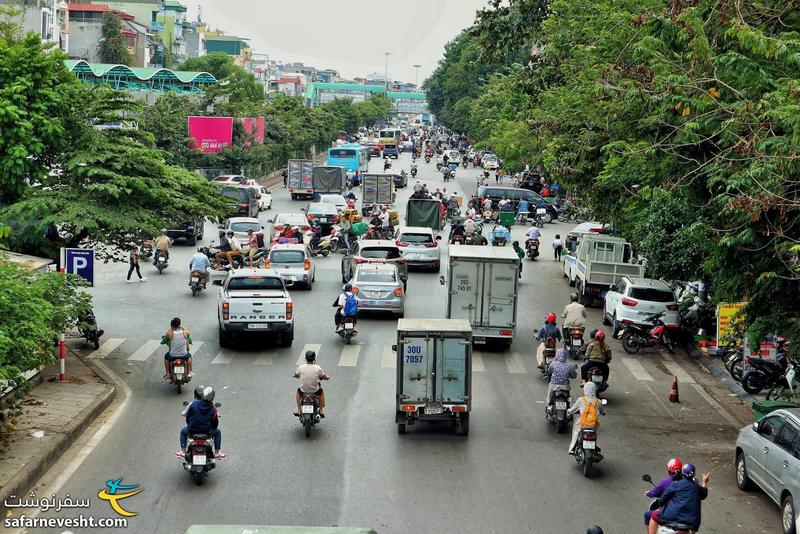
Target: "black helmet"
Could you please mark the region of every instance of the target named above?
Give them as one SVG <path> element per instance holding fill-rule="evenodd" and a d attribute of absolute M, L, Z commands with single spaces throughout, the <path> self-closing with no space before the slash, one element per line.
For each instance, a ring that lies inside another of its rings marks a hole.
<path fill-rule="evenodd" d="M 590 334 L 590 339 L 595 339 L 596 334 L 598 331 L 598 329 L 596 328 L 591 330 L 589 336 Z"/>
<path fill-rule="evenodd" d="M 315 351 L 307 351 L 305 354 L 305 358 L 307 362 L 311 362 L 315 361 L 316 357 L 316 355 Z"/>
<path fill-rule="evenodd" d="M 588 529 L 587 530 L 587 534 L 604 534 L 602 528 L 596 525 L 594 525 Z"/>
<path fill-rule="evenodd" d="M 579 298 L 579 295 L 575 292 L 573 292 L 570 297 L 572 302 L 577 302 Z"/>
<path fill-rule="evenodd" d="M 203 398 L 203 397 L 205 386 L 201 385 L 199 385 L 195 388 L 194 393 L 194 398 L 198 400 Z"/>
<path fill-rule="evenodd" d="M 213 387 L 209 386 L 208 386 L 204 388 L 203 393 L 203 400 L 210 403 L 214 401 L 215 395 L 215 391 Z"/>

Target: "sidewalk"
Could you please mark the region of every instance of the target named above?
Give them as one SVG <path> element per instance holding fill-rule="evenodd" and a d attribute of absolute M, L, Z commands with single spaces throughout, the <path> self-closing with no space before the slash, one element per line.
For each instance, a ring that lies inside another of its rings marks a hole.
<path fill-rule="evenodd" d="M 712 375 L 726 385 L 729 390 L 749 406 L 755 401 L 760 399 L 756 396 L 748 393 L 731 377 L 720 358 L 715 356 L 711 356 L 702 352 L 693 344 L 686 345 L 686 351 L 690 359 L 697 363 Z"/>
<path fill-rule="evenodd" d="M 110 379 L 102 377 L 100 373 L 70 350 L 66 361 L 67 380 L 63 383 L 58 381 L 59 371 L 58 363 L 45 368 L 41 374 L 43 381 L 32 389 L 22 400 L 20 407 L 23 413 L 17 417 L 0 442 L 0 501 L 7 500 L 12 493 L 18 496 L 25 495 L 35 483 L 58 459 L 114 398 L 116 389 Z"/>

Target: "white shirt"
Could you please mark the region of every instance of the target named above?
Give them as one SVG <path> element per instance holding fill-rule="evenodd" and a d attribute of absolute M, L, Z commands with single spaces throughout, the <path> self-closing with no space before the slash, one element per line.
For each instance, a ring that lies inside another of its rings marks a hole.
<path fill-rule="evenodd" d="M 527 236 L 530 239 L 539 239 L 540 235 L 541 235 L 539 229 L 535 227 L 533 227 L 528 231 Z"/>
<path fill-rule="evenodd" d="M 231 247 L 231 250 L 241 250 L 242 246 L 240 240 L 235 236 L 233 236 L 229 238 L 229 242 Z"/>
<path fill-rule="evenodd" d="M 383 211 L 379 216 L 379 217 L 381 221 L 381 227 L 384 228 L 388 228 L 390 224 L 390 217 L 388 211 Z"/>

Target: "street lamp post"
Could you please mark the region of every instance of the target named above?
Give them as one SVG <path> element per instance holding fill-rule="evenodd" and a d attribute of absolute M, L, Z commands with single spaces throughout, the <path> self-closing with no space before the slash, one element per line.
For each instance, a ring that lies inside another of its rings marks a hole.
<path fill-rule="evenodd" d="M 389 56 L 392 54 L 389 52 L 384 52 L 385 58 L 385 80 L 384 78 L 385 84 L 385 90 L 388 91 L 388 62 Z"/>
<path fill-rule="evenodd" d="M 416 64 L 412 66 L 415 68 L 415 88 L 419 89 L 418 84 L 418 77 L 419 67 L 420 69 L 421 65 Z"/>

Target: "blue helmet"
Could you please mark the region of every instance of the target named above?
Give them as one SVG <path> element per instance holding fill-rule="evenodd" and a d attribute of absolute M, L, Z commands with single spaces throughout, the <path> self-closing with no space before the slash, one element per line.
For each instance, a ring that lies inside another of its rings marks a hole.
<path fill-rule="evenodd" d="M 693 479 L 696 473 L 696 469 L 694 465 L 690 463 L 688 463 L 683 466 L 682 471 L 684 476 L 689 479 Z"/>

